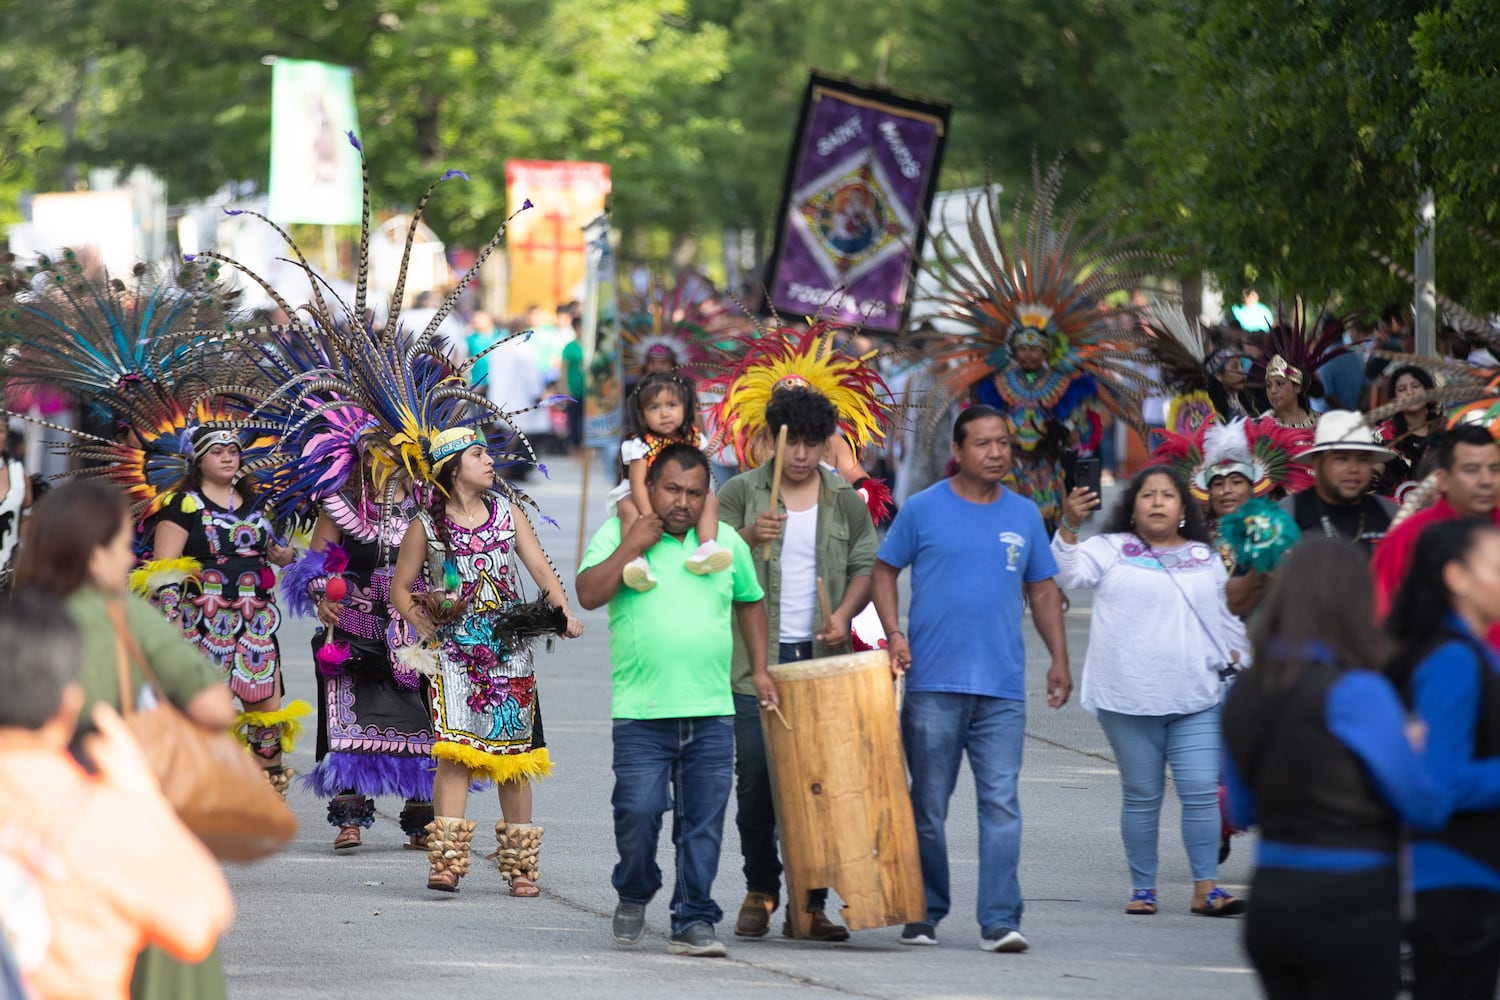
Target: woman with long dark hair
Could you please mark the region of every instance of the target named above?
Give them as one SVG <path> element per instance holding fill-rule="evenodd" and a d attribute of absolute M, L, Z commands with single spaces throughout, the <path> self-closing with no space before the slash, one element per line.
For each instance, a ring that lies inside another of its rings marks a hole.
<path fill-rule="evenodd" d="M 1437 402 L 1423 402 L 1419 397 L 1435 389 L 1435 380 L 1426 369 L 1413 365 L 1404 365 L 1392 372 L 1388 380 L 1388 396 L 1393 402 L 1405 399 L 1414 400 L 1413 404 L 1376 425 L 1375 432 L 1377 440 L 1397 453 L 1397 457 L 1388 461 L 1378 479 L 1377 492 L 1394 496 L 1402 485 L 1415 479 L 1435 434 L 1442 429 L 1442 408 Z"/>
<path fill-rule="evenodd" d="M 1376 670 L 1387 659 L 1388 643 L 1372 627 L 1373 587 L 1365 559 L 1351 546 L 1327 539 L 1311 539 L 1294 548 L 1286 557 L 1252 631 L 1255 665 L 1234 684 L 1224 704 L 1225 776 L 1233 819 L 1239 825 L 1259 824 L 1261 835 L 1245 944 L 1271 1000 L 1308 997 L 1391 998 L 1399 987 L 1398 822 L 1435 829 L 1447 816 L 1447 801 L 1408 739 L 1406 713 L 1392 684 Z"/>
<path fill-rule="evenodd" d="M 535 897 L 541 827 L 533 827 L 531 780 L 551 773 L 537 706 L 534 665 L 529 651 L 508 651 L 495 637 L 495 625 L 523 599 L 517 557 L 550 604 L 564 612 L 566 637 L 580 636 L 583 626 L 572 614 L 565 589 L 546 556 L 525 513 L 494 487 L 494 462 L 481 435 L 466 427 L 438 432 L 431 440 L 430 459 L 436 486 L 431 503 L 411 521 L 401 545 L 391 589 L 392 606 L 436 653 L 431 682 L 436 773 L 433 783 L 434 820 L 429 828 L 429 888 L 453 893 L 466 872 L 475 823 L 464 818 L 469 784 L 473 778 L 496 781 L 503 819 L 496 826 L 501 871 L 510 880 L 512 896 Z M 426 579 L 427 608 L 419 606 L 413 591 L 419 577 Z"/>
<path fill-rule="evenodd" d="M 1182 833 L 1194 880 L 1191 912 L 1209 917 L 1242 913 L 1245 903 L 1215 885 L 1220 836 L 1218 793 L 1220 745 L 1220 701 L 1224 683 L 1249 652 L 1243 626 L 1224 603 L 1227 570 L 1212 544 L 1199 507 L 1189 501 L 1188 487 L 1170 465 L 1152 465 L 1138 472 L 1124 491 L 1101 534 L 1079 542 L 1082 523 L 1100 503 L 1098 495 L 1082 487 L 1071 491 L 1052 548 L 1059 567 L 1058 584 L 1067 590 L 1095 588 L 1094 621 L 1083 674 L 1081 704 L 1096 715 L 1116 755 L 1122 782 L 1121 830 L 1134 890 L 1125 912 L 1144 916 L 1157 913 L 1158 824 L 1168 764 L 1182 809 Z"/>
<path fill-rule="evenodd" d="M 128 592 L 127 581 L 134 562 L 135 527 L 126 495 L 114 486 L 95 479 L 69 480 L 40 499 L 30 520 L 27 544 L 18 557 L 15 576 L 16 590 L 35 590 L 61 602 L 82 636 L 81 682 L 85 701 L 80 720 L 88 720 L 96 701 L 120 708 L 118 629 L 127 631 L 148 663 L 159 685 L 152 695 L 176 705 L 191 720 L 210 730 L 227 728 L 236 716 L 232 698 L 211 663 L 145 600 Z M 137 958 L 132 985 L 133 997 L 192 997 L 208 1000 L 227 995 L 218 950 L 201 963 L 185 965 L 152 946 Z M 135 663 L 127 662 L 134 703 L 141 704 L 148 679 Z"/>
<path fill-rule="evenodd" d="M 259 758 L 270 782 L 284 797 L 292 774 L 280 762 L 300 729 L 299 718 L 311 712 L 304 701 L 283 706 L 277 631 L 281 618 L 275 599 L 273 565 L 286 566 L 296 554 L 279 540 L 256 500 L 252 482 L 241 474 L 238 434 L 227 428 L 203 425 L 192 436 L 193 462 L 185 479 L 171 495 L 156 522 L 152 560 L 139 571 L 145 589 L 162 611 L 207 654 L 244 707 L 234 726 L 237 735 Z M 190 570 L 181 560 L 197 563 Z"/>
<path fill-rule="evenodd" d="M 1409 572 L 1396 596 L 1386 626 L 1400 647 L 1389 673 L 1427 728 L 1426 754 L 1429 767 L 1452 800 L 1453 815 L 1441 831 L 1416 837 L 1412 850 L 1416 916 L 1413 933 L 1418 1000 L 1493 999 L 1500 976 L 1500 661 L 1483 637 L 1500 619 L 1500 531 L 1487 523 L 1464 519 L 1436 523 L 1420 535 Z"/>

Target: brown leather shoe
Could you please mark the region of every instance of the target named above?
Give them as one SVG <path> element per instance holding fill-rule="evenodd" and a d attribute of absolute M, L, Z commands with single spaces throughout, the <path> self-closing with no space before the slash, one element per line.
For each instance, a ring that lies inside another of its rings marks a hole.
<path fill-rule="evenodd" d="M 809 931 L 803 940 L 826 942 L 847 941 L 850 935 L 847 928 L 831 921 L 823 910 L 811 910 L 808 915 L 810 919 Z M 790 920 L 783 924 L 783 934 L 787 937 L 794 937 Z"/>
<path fill-rule="evenodd" d="M 778 906 L 777 896 L 750 890 L 746 895 L 739 912 L 735 928 L 736 936 L 754 938 L 764 937 L 768 932 L 770 916 Z"/>

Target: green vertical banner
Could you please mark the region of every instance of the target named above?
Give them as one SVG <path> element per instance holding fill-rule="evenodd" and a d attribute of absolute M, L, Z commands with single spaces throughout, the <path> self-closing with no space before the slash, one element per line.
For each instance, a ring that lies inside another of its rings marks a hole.
<path fill-rule="evenodd" d="M 273 68 L 271 156 L 268 215 L 277 222 L 328 225 L 359 224 L 362 199 L 358 154 L 348 141 L 347 133 L 359 134 L 351 69 L 319 62 L 284 59 L 277 59 Z"/>

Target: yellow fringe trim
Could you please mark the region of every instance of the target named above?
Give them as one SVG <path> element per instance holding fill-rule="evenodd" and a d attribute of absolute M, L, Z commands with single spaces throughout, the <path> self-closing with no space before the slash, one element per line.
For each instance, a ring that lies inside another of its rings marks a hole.
<path fill-rule="evenodd" d="M 244 745 L 250 746 L 249 730 L 277 726 L 281 727 L 280 748 L 283 752 L 292 752 L 296 739 L 301 737 L 303 730 L 302 719 L 311 716 L 313 711 L 308 702 L 295 700 L 278 710 L 266 712 L 256 711 L 246 711 L 238 714 L 231 728 L 231 734 Z"/>
<path fill-rule="evenodd" d="M 470 780 L 489 779 L 497 783 L 505 783 L 524 779 L 528 781 L 552 776 L 552 767 L 547 749 L 541 748 L 518 754 L 499 755 L 486 753 L 463 744 L 451 742 L 437 742 L 432 752 L 434 758 L 463 764 L 468 768 Z"/>
<path fill-rule="evenodd" d="M 129 574 L 129 587 L 132 592 L 144 597 L 150 597 L 163 586 L 181 583 L 188 579 L 197 579 L 201 576 L 202 564 L 194 558 L 185 556 L 174 559 L 155 560 L 144 563 Z"/>

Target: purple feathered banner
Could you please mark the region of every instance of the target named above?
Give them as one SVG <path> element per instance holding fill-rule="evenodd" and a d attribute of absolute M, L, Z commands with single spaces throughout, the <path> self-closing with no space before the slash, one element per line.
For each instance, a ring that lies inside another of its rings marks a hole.
<path fill-rule="evenodd" d="M 776 243 L 769 266 L 767 286 L 771 303 L 786 317 L 816 315 L 879 332 L 898 333 L 903 328 L 921 248 L 922 222 L 930 206 L 940 168 L 951 106 L 813 74 L 807 90 L 785 185 Z"/>

